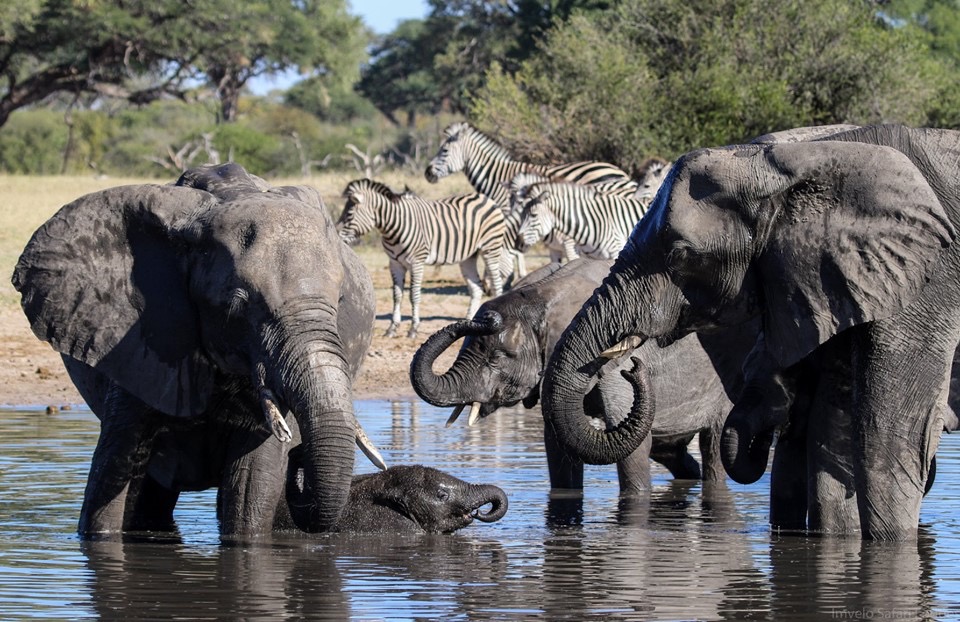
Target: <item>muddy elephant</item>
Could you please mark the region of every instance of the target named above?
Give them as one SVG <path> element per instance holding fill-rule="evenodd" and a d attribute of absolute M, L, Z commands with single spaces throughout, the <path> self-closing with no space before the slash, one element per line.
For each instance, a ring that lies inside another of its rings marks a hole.
<path fill-rule="evenodd" d="M 857 533 L 871 539 L 908 539 L 916 536 L 920 505 L 943 425 L 953 358 L 960 338 L 960 246 L 954 242 L 960 221 L 960 132 L 873 125 L 814 141 L 698 150 L 680 157 L 650 208 L 594 296 L 583 306 L 553 352 L 544 380 L 542 411 L 562 442 L 587 462 L 620 460 L 640 442 L 620 430 L 597 431 L 582 410 L 582 397 L 591 384 L 591 364 L 601 353 L 630 336 L 667 343 L 690 333 L 718 333 L 749 320 L 759 320 L 754 349 L 745 364 L 746 385 L 725 424 L 722 442 L 723 461 L 729 472 L 762 473 L 775 430 L 807 425 L 816 442 L 778 443 L 772 473 L 771 519 L 781 514 L 805 519 L 801 526 L 829 533 Z M 811 392 L 797 393 L 789 388 L 811 371 L 817 376 Z M 776 492 L 791 486 L 807 494 L 782 501 Z"/>
<path fill-rule="evenodd" d="M 414 355 L 411 366 L 411 384 L 420 397 L 435 406 L 456 406 L 454 417 L 470 404 L 470 425 L 500 408 L 521 403 L 531 409 L 538 403 L 541 377 L 556 342 L 582 304 L 606 276 L 613 261 L 578 259 L 562 266 L 551 264 L 525 277 L 514 289 L 484 304 L 473 320 L 454 323 L 433 334 Z M 651 438 L 635 451 L 617 460 L 621 492 L 650 489 L 649 457 L 666 466 L 676 478 L 721 481 L 725 478 L 718 451 L 720 428 L 731 406 L 725 389 L 738 383 L 740 365 L 746 351 L 737 341 L 706 344 L 692 336 L 661 349 L 653 341 L 637 349 L 610 354 L 584 397 L 580 398 L 586 408 L 610 427 L 617 427 L 630 407 L 634 391 L 619 372 L 631 365 L 625 354 L 641 358 L 648 370 L 655 395 L 655 412 Z M 558 444 L 549 425 L 545 428 L 545 441 L 552 489 L 583 488 L 583 463 Z M 435 360 L 462 337 L 463 343 L 452 366 L 441 375 L 432 371 Z M 704 472 L 687 450 L 688 442 L 699 433 Z"/>
<path fill-rule="evenodd" d="M 260 533 L 271 529 L 276 502 L 263 502 L 268 493 L 248 499 L 246 486 L 269 486 L 269 494 L 278 499 L 284 488 L 273 473 L 274 457 L 291 435 L 282 413 L 292 411 L 303 437 L 305 472 L 315 509 L 307 527 L 312 531 L 328 530 L 336 523 L 349 495 L 358 425 L 353 411 L 352 381 L 370 341 L 374 312 L 373 286 L 365 267 L 340 239 L 317 191 L 306 186 L 271 188 L 236 164 L 188 169 L 174 185 L 132 185 L 91 193 L 65 206 L 36 231 L 20 258 L 12 278 L 34 333 L 61 353 L 73 381 L 101 421 L 101 433 L 93 456 L 78 528 L 84 536 L 123 531 L 127 497 L 141 485 L 153 443 L 168 420 L 195 422 L 244 416 L 262 421 L 275 435 L 253 447 L 240 443 L 226 447 L 226 472 L 237 475 L 219 482 L 228 533 Z"/>

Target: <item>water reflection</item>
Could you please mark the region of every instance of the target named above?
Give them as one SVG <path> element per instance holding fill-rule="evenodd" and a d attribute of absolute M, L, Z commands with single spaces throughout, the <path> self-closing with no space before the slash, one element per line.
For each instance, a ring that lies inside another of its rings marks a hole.
<path fill-rule="evenodd" d="M 214 492 L 185 495 L 177 511 L 178 534 L 130 536 L 122 542 L 82 542 L 74 535 L 85 479 L 99 426 L 91 413 L 0 413 L 0 619 L 32 617 L 127 619 L 489 619 L 600 620 L 689 619 L 728 620 L 956 619 L 960 617 L 959 436 L 947 436 L 940 445 L 938 481 L 923 505 L 921 539 L 908 544 L 771 534 L 767 524 L 767 478 L 751 486 L 714 486 L 672 481 L 664 470 L 655 469 L 652 494 L 620 499 L 613 467 L 588 467 L 583 495 L 550 497 L 542 449 L 542 423 L 537 412 L 490 418 L 474 428 L 443 426 L 448 413 L 416 402 L 359 402 L 359 416 L 389 463 L 423 463 L 466 479 L 497 484 L 510 495 L 510 511 L 500 523 L 473 526 L 453 536 L 280 536 L 222 544 L 216 530 Z M 358 471 L 373 470 L 358 453 Z"/>

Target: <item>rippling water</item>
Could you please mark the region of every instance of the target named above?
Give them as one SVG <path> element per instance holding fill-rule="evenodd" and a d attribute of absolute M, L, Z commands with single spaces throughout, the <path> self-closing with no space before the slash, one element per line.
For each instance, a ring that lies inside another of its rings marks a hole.
<path fill-rule="evenodd" d="M 0 619 L 284 619 L 603 620 L 750 619 L 769 620 L 960 619 L 960 435 L 944 436 L 939 454 L 937 482 L 923 505 L 921 540 L 907 544 L 772 535 L 766 523 L 768 478 L 748 487 L 731 483 L 724 491 L 704 491 L 699 484 L 672 482 L 664 470 L 655 470 L 655 488 L 649 499 L 619 502 L 614 468 L 588 466 L 584 499 L 550 500 L 542 447 L 540 414 L 518 412 L 489 419 L 474 428 L 443 425 L 448 413 L 419 403 L 374 401 L 357 403 L 359 417 L 389 464 L 420 463 L 440 468 L 468 480 L 499 485 L 509 494 L 510 510 L 502 522 L 472 526 L 455 535 L 411 537 L 283 536 L 242 543 L 220 544 L 214 514 L 215 492 L 183 494 L 177 510 L 178 534 L 122 543 L 80 542 L 75 532 L 89 461 L 98 433 L 97 419 L 85 409 L 47 415 L 40 411 L 0 411 Z M 373 468 L 358 454 L 358 471 Z"/>

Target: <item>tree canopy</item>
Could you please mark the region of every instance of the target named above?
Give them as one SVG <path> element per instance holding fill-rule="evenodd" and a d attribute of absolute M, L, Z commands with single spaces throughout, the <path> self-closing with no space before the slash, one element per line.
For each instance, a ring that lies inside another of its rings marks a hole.
<path fill-rule="evenodd" d="M 233 120 L 240 91 L 251 77 L 295 68 L 303 72 L 352 82 L 356 77 L 367 35 L 359 19 L 348 14 L 345 0 L 190 0 L 24 0 L 13 10 L 0 8 L 0 125 L 4 124 L 14 110 L 42 101 L 54 93 L 67 93 L 76 98 L 104 96 L 119 98 L 138 105 L 164 97 L 187 98 L 195 85 L 209 82 L 217 91 L 223 120 Z"/>
<path fill-rule="evenodd" d="M 835 123 L 862 124 L 889 121 L 922 124 L 945 76 L 942 66 L 931 59 L 914 27 L 884 20 L 873 3 L 842 0 L 788 0 L 772 5 L 765 0 L 622 0 L 613 11 L 578 15 L 552 29 L 536 52 L 513 75 L 493 66 L 485 86 L 472 101 L 471 113 L 481 126 L 509 139 L 518 152 L 545 159 L 602 157 L 629 167 L 652 155 L 671 157 L 697 147 L 732 143 L 774 130 L 807 125 Z"/>

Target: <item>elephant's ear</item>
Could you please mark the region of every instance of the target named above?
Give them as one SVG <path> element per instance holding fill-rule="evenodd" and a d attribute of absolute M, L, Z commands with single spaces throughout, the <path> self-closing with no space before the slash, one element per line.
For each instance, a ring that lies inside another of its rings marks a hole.
<path fill-rule="evenodd" d="M 889 317 L 914 302 L 933 273 L 944 249 L 952 243 L 956 234 L 940 201 L 918 168 L 900 151 L 872 144 L 828 142 L 773 145 L 757 156 L 767 159 L 763 167 L 754 171 L 754 178 L 768 176 L 762 183 L 777 189 L 760 206 L 757 240 L 763 247 L 758 256 L 764 300 L 764 330 L 769 350 L 783 366 L 792 365 L 837 333 L 859 324 Z"/>
<path fill-rule="evenodd" d="M 205 209 L 216 201 L 210 194 L 193 189 L 170 186 L 141 185 L 116 188 L 89 194 L 63 207 L 34 233 L 18 261 L 11 281 L 22 296 L 22 307 L 37 337 L 50 343 L 58 352 L 89 365 L 153 407 L 168 414 L 186 416 L 202 411 L 212 387 L 213 367 L 199 350 L 197 318 L 190 302 L 178 250 L 167 235 L 171 224 Z"/>

